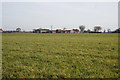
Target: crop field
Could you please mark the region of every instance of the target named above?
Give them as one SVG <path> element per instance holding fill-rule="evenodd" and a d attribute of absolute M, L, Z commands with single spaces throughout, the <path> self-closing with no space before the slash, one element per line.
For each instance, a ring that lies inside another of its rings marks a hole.
<path fill-rule="evenodd" d="M 62 34 L 50 34 L 30 33 L 3 33 L 2 36 L 2 51 L 3 49 L 2 58 L 2 77 L 5 78 L 118 78 L 119 74 L 118 67 L 118 34 L 114 33 L 102 33 L 100 34 L 90 33 Z"/>

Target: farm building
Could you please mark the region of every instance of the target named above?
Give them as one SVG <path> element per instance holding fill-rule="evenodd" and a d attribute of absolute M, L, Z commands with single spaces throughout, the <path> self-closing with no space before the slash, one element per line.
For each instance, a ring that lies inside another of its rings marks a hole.
<path fill-rule="evenodd" d="M 77 29 L 72 29 L 71 33 L 79 33 L 79 30 Z"/>
<path fill-rule="evenodd" d="M 111 33 L 120 33 L 120 28 L 117 29 Z"/>
<path fill-rule="evenodd" d="M 56 33 L 56 30 L 51 30 L 51 33 Z"/>
<path fill-rule="evenodd" d="M 71 33 L 71 30 L 65 30 L 65 33 Z"/>
<path fill-rule="evenodd" d="M 34 28 L 33 33 L 50 33 L 50 30 L 48 29 L 35 29 Z"/>
<path fill-rule="evenodd" d="M 70 30 L 64 30 L 58 29 L 57 28 L 56 33 L 70 33 L 72 31 Z"/>
<path fill-rule="evenodd" d="M 4 30 L 0 29 L 0 33 L 4 32 L 2 31 Z"/>
<path fill-rule="evenodd" d="M 57 33 L 61 33 L 62 32 L 61 29 L 57 29 L 56 32 Z"/>
<path fill-rule="evenodd" d="M 44 29 L 33 29 L 33 33 L 71 33 L 71 30 L 64 30 L 58 29 L 54 30 Z"/>

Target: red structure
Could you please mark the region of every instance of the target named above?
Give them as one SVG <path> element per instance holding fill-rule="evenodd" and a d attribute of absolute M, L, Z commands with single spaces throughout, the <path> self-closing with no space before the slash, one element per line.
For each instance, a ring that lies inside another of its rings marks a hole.
<path fill-rule="evenodd" d="M 72 29 L 72 33 L 79 33 L 79 30 L 77 29 Z"/>
<path fill-rule="evenodd" d="M 4 30 L 0 29 L 0 33 L 4 32 L 2 31 Z"/>

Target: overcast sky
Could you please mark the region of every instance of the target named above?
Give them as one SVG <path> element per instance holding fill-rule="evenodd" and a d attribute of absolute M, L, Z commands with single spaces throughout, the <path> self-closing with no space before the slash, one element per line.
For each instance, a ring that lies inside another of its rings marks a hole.
<path fill-rule="evenodd" d="M 53 27 L 53 29 L 63 29 L 64 27 L 68 29 L 78 28 L 79 30 L 79 25 L 85 25 L 86 27 L 86 29 L 93 29 L 95 25 L 101 25 L 102 29 L 109 29 L 114 30 L 118 28 L 118 3 L 116 2 L 4 2 L 2 5 L 2 28 L 5 30 L 14 30 L 18 27 L 22 28 L 24 30 L 31 30 L 37 28 L 50 28 L 51 24 Z"/>
<path fill-rule="evenodd" d="M 120 0 L 0 0 L 3 2 L 116 2 L 120 1 Z"/>

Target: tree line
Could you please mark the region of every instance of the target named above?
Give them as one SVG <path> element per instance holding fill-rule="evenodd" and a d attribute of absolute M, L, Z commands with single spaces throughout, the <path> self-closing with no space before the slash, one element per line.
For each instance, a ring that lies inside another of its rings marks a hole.
<path fill-rule="evenodd" d="M 90 33 L 101 33 L 102 27 L 100 26 L 95 26 L 93 31 L 89 30 L 91 29 L 85 30 L 86 27 L 84 25 L 80 25 L 79 27 L 80 31 L 80 33 L 87 33 L 85 32 Z M 107 31 L 105 30 L 102 32 L 106 33 L 104 32 L 111 33 L 120 33 L 120 28 L 119 28 L 114 31 L 109 30 L 111 29 L 107 29 Z M 12 31 L 15 32 L 21 32 L 23 30 L 20 28 L 16 28 L 16 31 Z M 63 28 L 63 30 L 66 30 L 68 28 Z M 24 30 L 23 32 L 25 32 Z"/>

